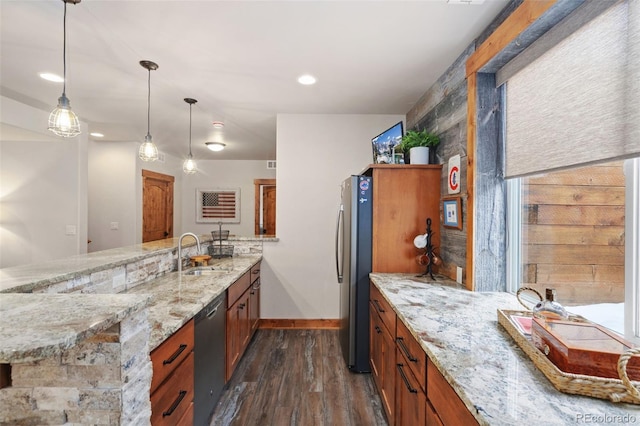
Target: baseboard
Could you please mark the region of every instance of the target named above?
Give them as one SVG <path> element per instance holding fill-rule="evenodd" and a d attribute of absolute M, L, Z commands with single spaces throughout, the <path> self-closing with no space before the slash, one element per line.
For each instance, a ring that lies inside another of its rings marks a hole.
<path fill-rule="evenodd" d="M 258 327 L 262 329 L 340 329 L 340 319 L 260 319 Z"/>

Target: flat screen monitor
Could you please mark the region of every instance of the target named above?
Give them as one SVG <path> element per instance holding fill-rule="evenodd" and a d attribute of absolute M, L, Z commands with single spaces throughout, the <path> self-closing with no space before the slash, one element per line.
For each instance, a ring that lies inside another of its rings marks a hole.
<path fill-rule="evenodd" d="M 372 140 L 373 158 L 374 164 L 391 164 L 395 163 L 394 156 L 394 148 L 400 143 L 403 136 L 403 122 L 401 121 L 394 125 L 373 138 Z"/>

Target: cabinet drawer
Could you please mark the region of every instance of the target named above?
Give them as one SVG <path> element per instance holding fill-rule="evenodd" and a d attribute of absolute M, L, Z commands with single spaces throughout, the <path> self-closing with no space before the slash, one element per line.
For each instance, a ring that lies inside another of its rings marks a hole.
<path fill-rule="evenodd" d="M 404 361 L 417 379 L 422 390 L 426 392 L 426 354 L 414 337 L 402 321 L 397 321 L 397 333 L 396 342 L 398 349 L 405 361 Z"/>
<path fill-rule="evenodd" d="M 227 308 L 231 307 L 243 294 L 247 290 L 251 284 L 250 275 L 250 270 L 244 274 L 235 282 L 228 288 L 227 293 Z"/>
<path fill-rule="evenodd" d="M 150 354 L 153 369 L 153 373 L 151 385 L 151 394 L 157 388 L 192 351 L 194 346 L 194 323 L 191 319 L 177 331 L 154 350 Z"/>
<path fill-rule="evenodd" d="M 253 283 L 258 279 L 260 278 L 260 268 L 261 262 L 258 262 L 256 265 L 252 266 L 250 271 L 251 277 L 250 281 Z"/>
<path fill-rule="evenodd" d="M 424 391 L 420 389 L 420 385 L 411 370 L 404 362 L 404 358 L 401 353 L 401 349 L 397 347 L 396 382 L 396 395 L 395 426 L 425 426 L 426 422 L 426 403 L 427 399 Z"/>
<path fill-rule="evenodd" d="M 370 283 L 370 300 L 374 307 L 374 308 L 381 318 L 383 323 L 387 328 L 392 337 L 395 339 L 396 333 L 396 314 L 387 301 L 382 295 L 379 289 L 372 283 Z"/>
<path fill-rule="evenodd" d="M 194 357 L 192 352 L 175 370 L 158 388 L 151 396 L 151 405 L 152 409 L 151 422 L 152 425 L 176 425 L 188 410 L 193 400 L 193 395 L 194 391 L 193 387 Z"/>
<path fill-rule="evenodd" d="M 429 359 L 427 362 L 427 396 L 442 423 L 446 425 L 478 425 L 477 421 L 473 416 L 453 389 Z"/>

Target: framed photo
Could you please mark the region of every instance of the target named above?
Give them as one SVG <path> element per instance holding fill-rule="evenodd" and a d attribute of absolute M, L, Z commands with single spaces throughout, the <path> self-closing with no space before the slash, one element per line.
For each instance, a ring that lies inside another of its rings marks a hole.
<path fill-rule="evenodd" d="M 443 226 L 447 228 L 459 229 L 460 231 L 462 228 L 462 222 L 461 201 L 461 197 L 454 197 L 450 198 L 443 198 Z"/>

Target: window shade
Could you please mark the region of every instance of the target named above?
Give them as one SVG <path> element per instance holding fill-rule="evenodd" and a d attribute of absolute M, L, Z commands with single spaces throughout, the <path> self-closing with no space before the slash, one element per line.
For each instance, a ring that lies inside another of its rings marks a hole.
<path fill-rule="evenodd" d="M 630 39 L 628 32 L 629 6 L 626 2 L 620 2 L 584 26 L 509 79 L 507 86 L 506 117 L 506 177 L 514 177 L 629 156 L 640 153 L 637 140 L 633 142 L 627 140 L 631 133 L 628 123 L 632 111 L 628 104 L 638 102 L 638 93 L 627 96 L 627 89 L 638 73 L 627 68 Z"/>

